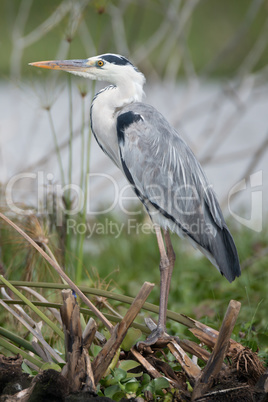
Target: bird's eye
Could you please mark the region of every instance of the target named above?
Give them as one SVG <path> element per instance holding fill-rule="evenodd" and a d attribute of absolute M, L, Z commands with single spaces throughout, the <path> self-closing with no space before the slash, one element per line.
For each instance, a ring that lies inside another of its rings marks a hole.
<path fill-rule="evenodd" d="M 101 67 L 104 65 L 104 62 L 101 60 L 98 60 L 97 64 L 100 68 Z"/>

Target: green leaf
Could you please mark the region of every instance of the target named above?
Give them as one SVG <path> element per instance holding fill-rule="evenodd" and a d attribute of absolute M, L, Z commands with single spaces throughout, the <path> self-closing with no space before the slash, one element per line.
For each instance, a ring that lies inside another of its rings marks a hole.
<path fill-rule="evenodd" d="M 52 369 L 56 371 L 61 372 L 61 368 L 58 364 L 51 362 L 47 362 L 45 363 L 41 366 L 42 371 L 43 370 L 45 370 Z"/>
<path fill-rule="evenodd" d="M 109 375 L 100 380 L 101 386 L 102 384 L 105 388 L 110 386 L 113 385 L 118 385 L 118 383 L 117 379 L 110 374 Z"/>
<path fill-rule="evenodd" d="M 193 392 L 193 389 L 190 383 L 188 382 L 190 381 L 186 381 L 187 386 L 187 390 L 190 392 Z"/>
<path fill-rule="evenodd" d="M 170 402 L 174 401 L 174 397 L 173 393 L 169 392 L 163 397 L 163 402 Z"/>
<path fill-rule="evenodd" d="M 147 386 L 149 384 L 151 380 L 150 376 L 146 373 L 146 374 L 143 375 L 143 379 L 141 384 L 143 388 L 144 387 Z"/>
<path fill-rule="evenodd" d="M 21 366 L 22 371 L 32 376 L 33 374 L 33 373 L 29 366 L 24 362 L 23 362 Z"/>
<path fill-rule="evenodd" d="M 116 392 L 113 396 L 113 401 L 118 402 L 119 402 L 123 399 L 121 398 L 124 398 L 125 394 L 123 391 L 120 391 Z"/>
<path fill-rule="evenodd" d="M 138 339 L 142 336 L 142 332 L 138 329 L 137 329 L 130 327 L 121 345 L 121 348 L 126 351 L 129 351 L 133 345 L 134 346 L 136 344 Z"/>
<path fill-rule="evenodd" d="M 105 327 L 102 331 L 102 333 L 106 339 L 107 340 L 109 340 L 111 336 L 111 334 Z"/>
<path fill-rule="evenodd" d="M 126 393 L 135 393 L 135 395 L 140 386 L 139 382 L 134 380 L 135 381 L 130 381 L 125 384 L 125 389 Z"/>
<path fill-rule="evenodd" d="M 120 363 L 119 368 L 120 368 L 125 371 L 128 371 L 137 367 L 141 364 L 133 360 L 122 360 Z"/>
<path fill-rule="evenodd" d="M 152 381 L 150 381 L 146 386 L 142 388 L 144 392 L 145 391 L 148 391 L 152 393 L 153 394 L 155 394 L 156 390 L 155 389 L 155 383 Z"/>
<path fill-rule="evenodd" d="M 98 345 L 92 344 L 90 348 L 90 349 L 92 353 L 93 357 L 96 357 L 98 354 L 102 349 L 102 347 Z"/>
<path fill-rule="evenodd" d="M 113 385 L 109 387 L 108 387 L 104 390 L 104 394 L 105 396 L 110 398 L 113 399 L 114 395 L 119 392 L 121 392 L 121 390 L 118 384 L 114 384 L 116 385 Z"/>
<path fill-rule="evenodd" d="M 121 369 L 122 368 L 114 368 L 116 369 L 112 370 L 111 369 L 112 373 L 117 381 L 120 382 L 125 379 L 126 379 L 127 375 L 126 371 Z"/>
<path fill-rule="evenodd" d="M 128 379 L 133 378 L 137 378 L 142 376 L 143 374 L 143 372 L 135 373 L 129 373 L 128 371 L 127 376 Z"/>
<path fill-rule="evenodd" d="M 104 375 L 105 376 L 106 376 L 114 369 L 115 369 L 116 366 L 118 362 L 120 355 L 120 348 L 118 348 L 112 360 L 112 361 L 106 371 Z"/>
<path fill-rule="evenodd" d="M 166 388 L 168 388 L 170 385 L 169 381 L 166 378 L 162 377 L 158 377 L 160 378 L 156 378 L 153 380 L 155 387 L 156 392 L 158 390 L 160 390 Z"/>

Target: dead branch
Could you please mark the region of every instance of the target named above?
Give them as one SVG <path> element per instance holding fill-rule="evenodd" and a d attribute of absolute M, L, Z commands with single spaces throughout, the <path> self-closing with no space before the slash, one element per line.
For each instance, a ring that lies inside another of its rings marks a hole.
<path fill-rule="evenodd" d="M 88 322 L 84 331 L 83 332 L 83 344 L 84 348 L 88 349 L 92 343 L 97 331 L 97 325 L 94 319 L 91 317 Z"/>
<path fill-rule="evenodd" d="M 60 309 L 60 311 L 64 328 L 65 338 L 65 349 L 66 353 L 67 367 L 62 374 L 67 378 L 71 392 L 84 391 L 95 391 L 95 384 L 87 349 L 84 347 L 80 319 L 80 310 L 71 290 L 62 290 L 63 304 Z M 93 340 L 92 336 L 88 334 L 86 343 L 89 347 L 89 339 Z M 96 332 L 94 325 L 91 329 Z"/>
<path fill-rule="evenodd" d="M 206 362 L 209 360 L 210 354 L 206 349 L 204 349 L 200 346 L 194 342 L 186 339 L 184 340 L 178 339 L 178 343 L 184 351 L 190 354 L 195 356 L 200 359 Z"/>
<path fill-rule="evenodd" d="M 219 333 L 218 331 L 212 328 L 185 315 L 186 316 L 182 315 L 186 318 L 191 321 L 191 327 L 189 324 L 188 328 L 199 340 L 210 348 L 213 349 L 215 346 Z M 229 349 L 228 350 L 227 355 L 231 357 L 239 351 L 240 351 L 244 350 L 244 346 L 232 339 L 230 339 Z"/>
<path fill-rule="evenodd" d="M 98 383 L 101 378 L 106 371 L 110 364 L 116 352 L 120 346 L 126 334 L 128 329 L 136 317 L 139 312 L 152 289 L 154 284 L 149 283 L 145 282 L 126 314 L 120 323 L 116 325 L 111 333 L 111 337 L 107 342 L 94 360 L 92 365 L 94 373 L 95 383 Z"/>
<path fill-rule="evenodd" d="M 200 397 L 205 394 L 211 385 L 213 380 L 217 375 L 222 368 L 222 364 L 228 350 L 231 335 L 238 315 L 241 307 L 241 303 L 233 300 L 231 300 L 224 318 L 215 346 L 211 355 L 200 377 L 197 382 L 193 391 L 192 400 Z"/>
<path fill-rule="evenodd" d="M 144 356 L 143 356 L 133 347 L 132 349 L 131 347 L 131 352 L 138 361 L 146 370 L 153 378 L 156 378 L 161 377 L 161 374 L 148 362 Z"/>
<path fill-rule="evenodd" d="M 199 367 L 192 362 L 192 361 L 180 346 L 175 340 L 171 340 L 168 344 L 168 347 L 170 351 L 180 364 L 182 368 L 185 372 L 190 380 L 191 384 L 194 384 L 199 376 L 201 371 Z"/>

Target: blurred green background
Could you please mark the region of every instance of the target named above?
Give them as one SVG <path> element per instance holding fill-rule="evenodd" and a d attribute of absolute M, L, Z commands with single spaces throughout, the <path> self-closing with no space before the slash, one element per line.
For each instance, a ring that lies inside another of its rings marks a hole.
<path fill-rule="evenodd" d="M 158 74 L 164 75 L 169 62 L 185 57 L 184 52 L 186 47 L 192 62 L 194 70 L 199 74 L 209 73 L 210 76 L 231 76 L 241 65 L 241 61 L 247 57 L 253 46 L 262 37 L 266 43 L 267 25 L 267 1 L 238 0 L 234 2 L 215 0 L 189 1 L 165 1 L 161 0 L 135 1 L 110 1 L 106 0 L 92 1 L 24 1 L 2 0 L 0 6 L 1 23 L 0 27 L 1 41 L 0 47 L 2 56 L 0 61 L 1 73 L 8 77 L 13 47 L 23 48 L 20 69 L 25 74 L 29 74 L 27 63 L 31 60 L 46 60 L 56 55 L 62 40 L 70 41 L 68 58 L 88 57 L 96 53 L 124 51 L 124 54 L 139 62 L 139 66 L 146 74 L 150 74 L 151 65 Z M 260 70 L 267 65 L 268 50 L 266 44 L 262 53 L 254 66 L 253 71 Z M 183 64 L 178 70 L 178 74 L 183 74 Z M 86 29 L 89 37 L 86 41 Z M 114 24 L 118 24 L 117 31 Z"/>
<path fill-rule="evenodd" d="M 81 117 L 77 136 L 85 139 L 80 155 L 74 152 L 72 122 L 67 130 L 67 147 L 74 160 L 63 157 L 66 174 L 83 160 L 82 169 L 87 169 L 86 159 L 90 156 L 90 136 L 88 128 L 88 105 L 94 93 L 95 87 L 86 87 L 86 94 L 82 93 L 83 83 L 62 75 L 54 76 L 29 68 L 28 62 L 61 58 L 84 58 L 107 52 L 120 53 L 131 59 L 147 77 L 149 84 L 157 82 L 161 87 L 167 80 L 175 89 L 177 81 L 191 89 L 194 84 L 215 81 L 221 85 L 222 93 L 234 91 L 238 99 L 237 116 L 244 107 L 240 89 L 248 89 L 251 81 L 253 89 L 267 95 L 268 49 L 268 2 L 244 0 L 187 0 L 109 1 L 1 0 L 0 5 L 0 69 L 3 88 L 7 85 L 15 86 L 29 99 L 25 86 L 38 80 L 38 86 L 48 86 L 48 81 L 57 80 L 56 85 L 69 87 L 68 119 L 72 109 L 84 110 L 86 114 Z M 169 308 L 177 312 L 185 313 L 218 328 L 230 299 L 242 301 L 242 308 L 237 325 L 237 336 L 246 339 L 256 350 L 258 344 L 265 356 L 268 349 L 267 313 L 268 309 L 267 234 L 265 217 L 263 223 L 263 230 L 259 233 L 237 224 L 231 217 L 226 217 L 236 242 L 243 270 L 242 276 L 230 285 L 204 257 L 194 252 L 186 243 L 173 235 L 173 242 L 177 256 L 170 295 Z M 66 234 L 66 220 L 61 228 L 55 225 L 55 216 L 51 212 L 24 219 L 11 213 L 6 202 L 5 191 L 10 176 L 1 179 L 1 209 L 15 220 L 34 238 L 47 242 L 72 279 L 78 283 L 112 289 L 117 292 L 135 296 L 145 279 L 156 284 L 149 301 L 158 304 L 159 288 L 159 255 L 154 234 L 134 233 L 130 236 L 124 229 L 118 239 L 110 233 L 87 237 L 88 233 L 78 234 Z M 13 231 L 1 224 L 0 259 L 2 272 L 10 279 L 52 280 L 58 281 L 57 277 Z M 74 218 L 79 222 L 105 223 L 105 219 L 119 224 L 130 218 L 117 213 L 104 216 L 88 217 L 83 211 Z M 249 152 L 246 158 L 245 177 L 250 177 L 268 144 L 264 143 L 263 150 Z M 50 143 L 55 147 L 55 139 L 60 138 L 57 122 L 58 115 L 54 113 L 53 120 L 55 129 L 54 142 L 49 132 Z M 209 139 L 216 135 L 218 119 L 210 130 Z M 81 105 L 72 100 L 72 91 L 80 95 Z M 139 216 L 137 223 L 148 222 L 143 211 Z M 8 161 L 10 171 L 17 163 L 15 158 Z M 177 331 L 175 324 L 168 323 L 170 331 Z M 73 201 L 67 197 L 64 201 L 69 206 Z M 3 89 L 0 96 L 4 104 L 5 93 Z M 136 203 L 132 209 L 142 209 Z M 223 123 L 226 132 L 231 128 Z M 23 137 L 24 132 L 18 132 L 18 136 Z M 222 105 L 219 96 L 218 109 Z M 86 185 L 82 176 L 82 186 Z M 49 130 L 54 130 L 51 123 Z"/>

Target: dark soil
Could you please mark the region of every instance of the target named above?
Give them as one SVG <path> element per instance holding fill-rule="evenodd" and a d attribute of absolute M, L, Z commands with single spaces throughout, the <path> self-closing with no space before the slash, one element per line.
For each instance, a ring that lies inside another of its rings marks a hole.
<path fill-rule="evenodd" d="M 6 358 L 5 356 L 0 356 L 0 395 L 8 394 L 9 395 L 15 394 L 23 389 L 27 388 L 31 385 L 31 380 L 27 374 L 22 373 L 21 366 L 23 360 L 21 356 L 17 355 L 18 356 Z"/>
<path fill-rule="evenodd" d="M 83 392 L 72 394 L 69 393 L 69 386 L 67 381 L 59 372 L 50 369 L 46 370 L 34 377 L 32 377 L 25 373 L 22 373 L 21 366 L 23 360 L 20 355 L 13 357 L 5 357 L 0 355 L 0 401 L 12 402 L 20 400 L 15 395 L 24 390 L 28 390 L 23 400 L 31 402 L 74 402 L 92 401 L 96 402 L 101 401 L 111 401 L 111 398 L 103 398 L 96 395 L 95 393 Z"/>
<path fill-rule="evenodd" d="M 110 398 L 97 396 L 94 392 L 87 392 L 69 393 L 69 385 L 67 380 L 59 372 L 52 370 L 46 370 L 34 377 L 29 376 L 21 371 L 22 356 L 19 356 L 6 358 L 0 355 L 0 401 L 14 402 L 19 400 L 33 402 L 77 402 L 90 401 L 94 402 L 103 401 L 112 401 Z M 232 364 L 228 369 L 222 370 L 214 380 L 211 389 L 203 396 L 194 401 L 199 402 L 268 402 L 268 371 L 264 372 L 258 365 L 259 360 L 255 359 L 251 351 L 247 351 L 245 356 L 239 356 L 233 360 Z M 191 394 L 187 391 L 186 382 L 186 376 L 182 373 L 175 373 L 168 368 L 167 365 L 163 365 L 160 361 L 156 361 L 159 365 L 158 369 L 162 371 L 168 377 L 174 377 L 176 375 L 180 385 L 178 391 L 174 396 L 173 401 L 191 401 Z M 25 389 L 22 399 L 18 399 L 18 393 Z M 147 400 L 151 400 L 149 394 Z"/>

